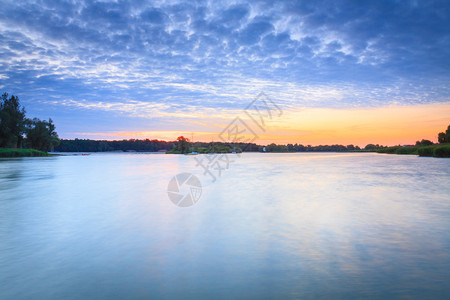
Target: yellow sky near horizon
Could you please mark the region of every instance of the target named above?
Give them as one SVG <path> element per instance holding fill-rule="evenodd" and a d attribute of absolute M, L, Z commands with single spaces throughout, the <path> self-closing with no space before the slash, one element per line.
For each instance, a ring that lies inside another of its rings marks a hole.
<path fill-rule="evenodd" d="M 274 142 L 278 144 L 297 143 L 306 145 L 341 144 L 346 145 L 351 144 L 363 146 L 369 143 L 386 145 L 413 144 L 418 140 L 427 139 L 437 143 L 437 133 L 445 131 L 450 122 L 450 104 L 429 104 L 427 105 L 401 106 L 392 106 L 376 108 L 341 109 L 319 108 L 306 108 L 293 111 L 284 111 L 282 116 L 271 121 L 267 120 L 266 133 L 255 126 L 252 127 L 259 137 L 253 142 L 260 144 L 268 144 Z M 102 139 L 106 140 L 135 138 L 140 139 L 146 139 L 175 140 L 178 136 L 183 135 L 190 138 L 194 132 L 194 140 L 207 142 L 214 141 L 219 141 L 219 134 L 233 118 L 228 121 L 221 119 L 217 120 L 212 117 L 208 120 L 201 120 L 205 124 L 209 124 L 204 130 L 154 131 L 121 131 L 105 133 L 76 133 L 91 139 Z M 251 120 L 247 120 L 247 124 L 251 124 Z"/>

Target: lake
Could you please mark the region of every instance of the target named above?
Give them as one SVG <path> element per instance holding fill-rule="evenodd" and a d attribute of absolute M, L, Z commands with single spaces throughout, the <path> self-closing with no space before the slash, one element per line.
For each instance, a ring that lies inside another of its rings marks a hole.
<path fill-rule="evenodd" d="M 86 156 L 62 156 L 43 158 L 0 159 L 0 299 L 43 298 L 47 299 L 166 298 L 225 298 L 229 299 L 302 298 L 435 298 L 450 298 L 450 159 L 368 153 L 292 153 L 288 154 L 250 153 L 226 156 L 228 169 L 216 170 L 216 181 L 198 163 L 212 160 L 213 156 L 203 155 L 194 156 L 128 153 L 105 153 Z M 201 183 L 201 196 L 193 206 L 179 207 L 170 200 L 167 191 L 170 180 L 179 173 L 192 173 Z"/>

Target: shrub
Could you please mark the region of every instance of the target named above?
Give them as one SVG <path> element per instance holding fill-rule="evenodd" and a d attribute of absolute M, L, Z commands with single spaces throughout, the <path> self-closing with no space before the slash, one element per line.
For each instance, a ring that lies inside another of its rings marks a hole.
<path fill-rule="evenodd" d="M 48 156 L 48 152 L 42 152 L 37 150 L 31 149 L 13 149 L 3 148 L 1 149 L 0 150 L 0 157 L 24 157 L 43 156 Z"/>
<path fill-rule="evenodd" d="M 442 145 L 444 146 L 439 146 L 434 148 L 433 155 L 435 157 L 450 157 L 450 145 Z"/>
<path fill-rule="evenodd" d="M 392 154 L 396 153 L 397 149 L 402 148 L 401 146 L 395 146 L 391 147 L 381 148 L 376 151 L 379 153 L 383 153 Z"/>
<path fill-rule="evenodd" d="M 417 147 L 399 147 L 395 150 L 395 154 L 417 154 Z"/>
<path fill-rule="evenodd" d="M 433 156 L 433 152 L 436 147 L 434 146 L 425 146 L 427 147 L 422 147 L 418 148 L 418 152 L 419 156 Z"/>

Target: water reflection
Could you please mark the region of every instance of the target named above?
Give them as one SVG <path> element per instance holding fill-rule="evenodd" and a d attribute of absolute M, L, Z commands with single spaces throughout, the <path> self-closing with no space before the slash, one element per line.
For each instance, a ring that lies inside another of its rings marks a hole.
<path fill-rule="evenodd" d="M 166 196 L 167 181 L 180 172 L 199 172 L 192 157 L 171 155 L 100 154 L 82 157 L 78 156 L 0 160 L 0 295 L 1 299 L 38 297 L 43 298 L 179 297 L 286 298 L 410 297 L 415 298 L 442 298 L 450 292 L 447 280 L 450 274 L 450 203 L 449 198 L 450 160 L 409 156 L 365 154 L 245 154 L 234 162 L 217 182 L 204 188 L 202 198 L 195 206 L 183 209 L 176 207 Z"/>

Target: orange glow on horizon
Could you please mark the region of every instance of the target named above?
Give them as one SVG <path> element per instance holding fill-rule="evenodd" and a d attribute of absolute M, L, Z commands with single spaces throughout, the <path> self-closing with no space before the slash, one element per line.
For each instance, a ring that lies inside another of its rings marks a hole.
<path fill-rule="evenodd" d="M 305 145 L 336 144 L 346 145 L 351 144 L 362 147 L 369 143 L 386 145 L 413 144 L 418 140 L 427 139 L 437 143 L 437 136 L 439 132 L 445 131 L 450 122 L 450 104 L 429 104 L 431 105 L 398 106 L 364 109 L 341 109 L 319 108 L 307 108 L 294 111 L 285 111 L 281 117 L 267 122 L 267 129 L 265 133 L 253 126 L 254 130 L 259 136 L 253 143 L 264 145 L 274 142 L 278 144 L 297 143 Z M 219 140 L 220 129 L 225 129 L 228 123 L 224 121 L 217 125 L 217 120 L 211 119 L 203 122 L 210 125 L 208 130 L 201 131 L 197 128 L 184 131 L 120 131 L 109 133 L 80 133 L 76 134 L 92 139 L 112 140 L 117 139 L 155 139 L 171 141 L 182 135 L 190 139 L 193 132 L 195 141 L 210 142 Z M 220 128 L 214 132 L 211 128 Z M 246 124 L 252 124 L 249 119 Z"/>

